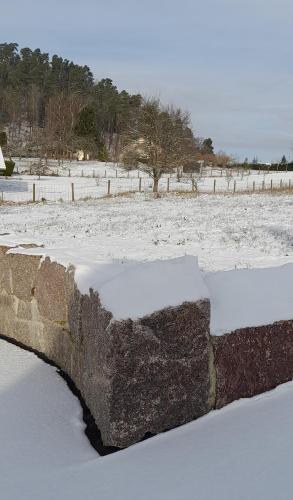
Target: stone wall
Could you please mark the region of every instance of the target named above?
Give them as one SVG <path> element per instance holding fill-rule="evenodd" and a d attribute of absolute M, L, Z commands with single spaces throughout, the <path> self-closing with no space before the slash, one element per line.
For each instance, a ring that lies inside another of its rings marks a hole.
<path fill-rule="evenodd" d="M 86 295 L 81 294 L 75 282 L 75 270 L 72 266 L 67 269 L 45 257 L 15 253 L 8 253 L 9 247 L 1 246 L 0 251 L 0 334 L 13 339 L 43 354 L 61 368 L 73 381 L 81 393 L 100 431 L 104 446 L 126 447 L 140 440 L 146 435 L 158 433 L 190 421 L 205 414 L 213 408 L 219 408 L 239 398 L 252 396 L 293 378 L 293 321 L 281 321 L 270 325 L 244 328 L 216 337 L 210 336 L 210 299 L 184 303 L 179 306 L 166 308 L 136 320 L 115 320 L 111 312 L 102 307 L 98 293 L 93 291 Z"/>
<path fill-rule="evenodd" d="M 44 354 L 68 374 L 80 391 L 98 426 L 105 446 L 125 447 L 138 441 L 148 434 L 154 434 L 190 421 L 208 412 L 212 406 L 210 371 L 211 346 L 209 332 L 210 309 L 208 300 L 202 300 L 195 303 L 184 303 L 177 307 L 167 308 L 135 321 L 131 320 L 115 321 L 111 313 L 102 307 L 98 293 L 91 291 L 87 296 L 80 293 L 74 281 L 74 268 L 67 269 L 47 258 L 43 259 L 39 256 L 8 253 L 9 247 L 0 247 L 0 334 L 14 339 Z"/>

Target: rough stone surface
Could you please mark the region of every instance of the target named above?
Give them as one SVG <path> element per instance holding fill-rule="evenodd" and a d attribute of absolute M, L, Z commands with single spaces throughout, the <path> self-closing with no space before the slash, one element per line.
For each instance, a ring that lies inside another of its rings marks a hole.
<path fill-rule="evenodd" d="M 239 329 L 229 334 L 218 337 L 213 337 L 215 370 L 217 382 L 216 399 L 216 407 L 219 408 L 235 400 L 252 396 L 271 389 L 282 383 L 292 380 L 293 376 L 293 321 L 282 321 L 269 325 L 252 328 Z"/>
<path fill-rule="evenodd" d="M 0 246 L 0 334 L 10 337 L 44 354 L 63 369 L 72 379 L 82 394 L 101 432 L 104 445 L 124 447 L 134 443 L 150 433 L 154 434 L 184 423 L 204 414 L 211 409 L 210 353 L 209 324 L 210 314 L 209 301 L 205 300 L 163 310 L 137 321 L 114 321 L 111 313 L 102 307 L 97 293 L 92 291 L 87 295 L 83 295 L 77 290 L 74 280 L 74 269 L 66 269 L 62 266 L 37 256 L 7 253 L 8 248 Z"/>
<path fill-rule="evenodd" d="M 68 321 L 68 307 L 74 288 L 74 275 L 72 272 L 66 271 L 63 266 L 54 262 L 52 263 L 48 257 L 47 257 L 42 264 L 37 275 L 36 284 L 34 292 L 40 313 L 43 317 L 60 324 L 61 325 L 66 325 Z"/>
<path fill-rule="evenodd" d="M 30 301 L 33 295 L 36 284 L 37 273 L 40 267 L 41 257 L 33 255 L 28 255 L 24 256 L 20 254 L 6 254 L 5 258 L 7 265 L 11 270 L 12 282 L 12 293 L 18 298 L 26 301 Z"/>
<path fill-rule="evenodd" d="M 128 436 L 131 431 L 136 441 L 146 433 L 154 434 L 194 419 L 210 411 L 209 400 L 210 385 L 209 364 L 209 304 L 206 300 L 195 304 L 185 303 L 179 307 L 166 309 L 136 322 L 131 321 L 113 322 L 109 327 L 110 346 L 108 358 L 109 375 L 111 380 L 110 413 L 110 433 L 117 439 L 121 439 L 123 444 L 127 444 Z"/>

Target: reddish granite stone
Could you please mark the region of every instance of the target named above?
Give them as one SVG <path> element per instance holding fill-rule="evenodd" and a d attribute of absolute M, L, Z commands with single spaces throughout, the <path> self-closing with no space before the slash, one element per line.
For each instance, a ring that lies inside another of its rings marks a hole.
<path fill-rule="evenodd" d="M 219 408 L 235 400 L 252 396 L 271 389 L 282 383 L 293 379 L 293 320 L 291 321 L 281 321 L 270 325 L 240 329 L 226 335 L 213 338 L 215 368 L 217 381 L 216 400 L 216 407 Z"/>
<path fill-rule="evenodd" d="M 209 301 L 200 301 L 196 303 L 186 303 L 174 308 L 168 308 L 136 321 L 113 322 L 109 328 L 110 344 L 107 358 L 109 378 L 111 382 L 109 429 L 106 433 L 106 440 L 118 446 L 126 446 L 144 437 L 146 433 L 154 434 L 174 427 L 192 420 L 210 411 L 210 389 L 211 385 L 209 367 L 210 360 L 209 339 Z"/>

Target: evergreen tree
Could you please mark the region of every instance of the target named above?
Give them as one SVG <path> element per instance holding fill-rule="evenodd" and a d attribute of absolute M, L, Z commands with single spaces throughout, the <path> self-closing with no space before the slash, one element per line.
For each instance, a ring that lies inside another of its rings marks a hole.
<path fill-rule="evenodd" d="M 208 139 L 204 139 L 202 146 L 202 150 L 203 154 L 214 154 L 214 152 L 213 143 L 211 138 L 206 138 Z"/>
<path fill-rule="evenodd" d="M 65 154 L 90 142 L 92 149 L 99 148 L 101 156 L 105 156 L 107 151 L 114 151 L 119 142 L 119 137 L 132 116 L 140 107 L 141 99 L 139 95 L 131 95 L 124 90 L 120 93 L 110 78 L 106 78 L 95 83 L 91 72 L 88 66 L 80 66 L 55 54 L 50 58 L 48 53 L 44 53 L 38 48 L 34 50 L 27 47 L 21 48 L 15 43 L 1 43 L 0 48 L 0 127 L 6 126 L 9 133 L 8 140 L 16 152 L 25 153 L 25 149 L 32 154 L 37 152 L 36 147 L 56 156 Z"/>
<path fill-rule="evenodd" d="M 76 134 L 81 137 L 90 137 L 94 139 L 98 139 L 97 138 L 96 113 L 94 108 L 90 106 L 87 106 L 83 109 L 82 109 L 78 117 L 78 120 L 74 130 Z"/>

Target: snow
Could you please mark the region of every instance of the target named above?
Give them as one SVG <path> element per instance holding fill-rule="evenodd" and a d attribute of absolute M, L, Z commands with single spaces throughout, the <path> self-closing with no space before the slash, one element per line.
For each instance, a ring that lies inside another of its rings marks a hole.
<path fill-rule="evenodd" d="M 187 256 L 164 260 L 157 260 L 148 262 L 122 261 L 99 262 L 94 260 L 94 256 L 87 260 L 76 252 L 63 249 L 13 247 L 8 253 L 49 256 L 51 261 L 60 263 L 67 267 L 75 265 L 75 280 L 81 293 L 88 294 L 90 289 L 98 291 L 102 305 L 113 314 L 115 320 L 136 319 L 168 307 L 177 306 L 185 302 L 194 302 L 206 298 L 210 299 L 211 307 L 211 315 L 210 330 L 212 335 L 219 336 L 241 328 L 271 324 L 277 321 L 293 319 L 293 264 L 259 269 L 244 269 L 203 273 L 198 266 L 198 259 L 194 256 Z"/>
<path fill-rule="evenodd" d="M 178 306 L 185 302 L 194 302 L 208 297 L 208 291 L 198 266 L 197 257 L 188 256 L 167 260 L 158 260 L 150 262 L 120 261 L 98 263 L 91 261 L 81 264 L 73 255 L 70 264 L 76 265 L 75 280 L 81 293 L 87 294 L 89 289 L 98 290 L 101 304 L 113 314 L 113 318 L 117 320 L 129 319 L 137 319 L 167 307 Z M 33 249 L 24 253 L 37 253 L 38 250 Z M 64 257 L 60 255 L 60 260 L 64 261 Z"/>
<path fill-rule="evenodd" d="M 229 499 L 246 500 L 291 500 L 293 484 L 292 471 L 292 442 L 293 382 L 287 383 L 270 392 L 250 399 L 236 402 L 218 411 L 214 411 L 194 422 L 155 437 L 113 455 L 99 457 L 90 446 L 82 432 L 81 413 L 78 403 L 54 369 L 30 354 L 0 340 L 0 443 L 1 499 L 6 500 L 91 500 L 95 498 L 102 500 L 159 500 L 225 500 Z"/>
<path fill-rule="evenodd" d="M 174 196 L 158 199 L 143 197 L 116 199 L 108 199 L 70 204 L 58 203 L 0 206 L 0 234 L 9 233 L 5 236 L 0 236 L 0 243 L 11 239 L 16 242 L 41 243 L 48 249 L 69 254 L 91 262 L 100 261 L 146 261 L 179 257 L 186 255 L 198 255 L 200 268 L 209 271 L 227 270 L 238 268 L 264 267 L 277 266 L 293 261 L 293 195 L 256 195 L 216 196 L 204 195 L 197 197 Z"/>
<path fill-rule="evenodd" d="M 99 292 L 101 303 L 105 308 L 113 314 L 113 318 L 117 320 L 130 319 L 137 319 L 167 307 L 172 307 L 180 305 L 185 302 L 194 302 L 208 297 L 209 293 L 203 279 L 202 274 L 199 269 L 197 258 L 193 256 L 186 256 L 173 259 L 148 262 L 120 261 L 104 262 L 94 261 L 94 257 L 87 260 L 79 256 L 77 252 L 70 252 L 66 249 L 26 248 L 15 246 L 7 253 L 33 255 L 48 256 L 52 262 L 57 262 L 68 268 L 73 265 L 75 269 L 75 281 L 80 292 L 87 295 L 91 289 Z"/>
<path fill-rule="evenodd" d="M 38 205 L 2 206 L 0 224 L 0 244 L 38 243 L 46 247 L 26 250 L 14 248 L 13 252 L 44 254 L 68 267 L 71 263 L 76 266 L 76 279 L 81 292 L 88 293 L 90 287 L 99 290 L 102 302 L 119 320 L 128 317 L 136 318 L 168 305 L 177 305 L 188 298 L 206 296 L 194 264 L 188 255 L 198 256 L 199 267 L 206 272 L 223 270 L 278 267 L 293 261 L 293 206 L 292 195 L 277 195 L 250 195 L 228 196 L 172 197 L 157 199 L 140 197 L 82 202 L 75 204 L 54 203 Z M 292 295 L 289 276 L 285 268 L 284 277 L 276 277 L 274 269 L 268 274 L 256 271 L 209 276 L 208 285 L 211 289 L 212 311 L 212 330 L 214 334 L 226 333 L 236 328 L 266 324 L 272 321 L 291 319 L 289 299 Z M 169 264 L 168 259 L 184 258 L 176 266 Z M 267 286 L 270 280 L 281 283 L 278 287 Z M 194 278 L 200 287 L 197 292 L 191 282 Z M 184 285 L 180 275 L 186 276 Z"/>
<path fill-rule="evenodd" d="M 4 159 L 1 147 L 0 145 L 0 170 L 5 170 L 6 168 Z"/>
<path fill-rule="evenodd" d="M 47 468 L 53 472 L 66 463 L 80 463 L 95 458 L 94 450 L 89 447 L 88 442 L 83 432 L 82 412 L 78 399 L 72 395 L 63 379 L 56 373 L 56 369 L 46 364 L 34 355 L 6 342 L 1 339 L 0 344 L 0 450 L 1 498 L 7 500 L 3 492 L 3 480 L 13 474 L 24 476 L 33 474 L 34 469 Z"/>
<path fill-rule="evenodd" d="M 115 164 L 92 161 L 81 162 L 75 161 L 66 161 L 60 166 L 57 161 L 49 160 L 48 175 L 29 175 L 31 166 L 39 161 L 35 159 L 20 159 L 14 158 L 16 165 L 15 170 L 16 174 L 12 177 L 0 179 L 0 195 L 5 201 L 20 202 L 32 200 L 33 184 L 35 184 L 35 190 L 36 200 L 58 201 L 62 200 L 68 202 L 72 200 L 72 182 L 74 186 L 75 200 L 81 200 L 91 198 L 102 198 L 108 195 L 108 182 L 110 179 L 111 186 L 110 191 L 112 195 L 119 195 L 129 192 L 138 192 L 140 182 L 142 193 L 151 193 L 153 183 L 148 174 L 135 170 L 128 172 Z M 273 188 L 280 188 L 280 181 L 283 187 L 289 187 L 289 181 L 293 185 L 293 171 L 285 172 L 253 171 L 247 172 L 230 169 L 226 171 L 215 168 L 204 168 L 201 175 L 197 174 L 193 175 L 198 191 L 202 193 L 212 193 L 216 188 L 216 192 L 233 192 L 235 183 L 236 192 L 241 192 L 266 189 L 271 190 L 271 181 Z M 184 174 L 179 183 L 176 174 L 162 176 L 159 183 L 159 189 L 162 193 L 167 191 L 168 177 L 170 192 L 191 192 L 193 180 L 191 174 Z"/>
<path fill-rule="evenodd" d="M 207 298 L 209 294 L 199 270 L 196 257 L 187 256 L 186 257 L 168 260 L 163 260 L 146 263 L 138 263 L 132 266 L 125 272 L 121 272 L 112 279 L 107 281 L 100 289 L 100 295 L 102 304 L 104 304 L 107 310 L 111 311 L 115 319 L 139 318 L 170 306 L 176 306 L 186 302 L 196 302 L 201 299 Z"/>
<path fill-rule="evenodd" d="M 210 330 L 212 335 L 219 336 L 241 328 L 271 324 L 277 321 L 293 319 L 293 264 L 259 269 L 241 269 L 229 271 L 208 272 L 204 273 L 199 270 L 197 256 L 187 256 L 164 260 L 157 260 L 148 262 L 126 261 L 112 261 L 106 262 L 95 260 L 94 256 L 85 258 L 75 251 L 65 249 L 37 248 L 24 248 L 18 245 L 14 239 L 8 243 L 14 247 L 7 253 L 49 256 L 52 262 L 58 262 L 66 267 L 75 266 L 75 281 L 81 293 L 88 294 L 90 289 L 98 291 L 102 305 L 113 314 L 115 320 L 136 319 L 167 307 L 178 306 L 185 302 L 194 302 L 206 298 L 210 299 L 211 307 L 211 315 Z M 0 242 L 7 244 L 8 240 L 0 236 Z"/>
<path fill-rule="evenodd" d="M 293 263 L 278 267 L 265 269 L 247 269 L 243 270 L 209 273 L 204 276 L 209 290 L 211 303 L 211 322 L 210 324 L 211 334 L 217 336 L 225 334 L 240 328 L 265 325 L 271 324 L 278 321 L 293 319 Z"/>

